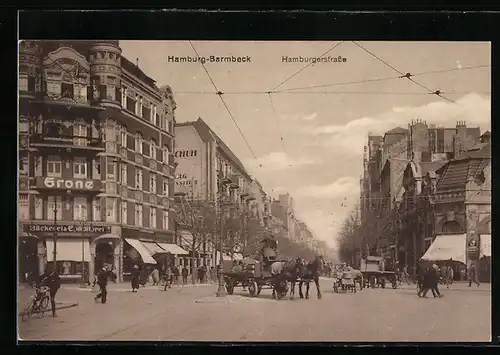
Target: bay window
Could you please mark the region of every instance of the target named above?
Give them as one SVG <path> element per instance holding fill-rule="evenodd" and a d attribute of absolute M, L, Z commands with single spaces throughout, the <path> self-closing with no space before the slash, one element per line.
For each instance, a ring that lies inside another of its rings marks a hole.
<path fill-rule="evenodd" d="M 47 199 L 47 220 L 53 220 L 55 219 L 60 220 L 62 215 L 62 201 L 61 196 L 48 196 Z"/>
<path fill-rule="evenodd" d="M 127 211 L 127 203 L 126 201 L 122 201 L 121 204 L 121 223 L 124 224 L 128 224 Z"/>
<path fill-rule="evenodd" d="M 117 199 L 115 198 L 106 198 L 106 222 L 116 222 L 117 210 L 116 212 L 117 203 Z"/>
<path fill-rule="evenodd" d="M 75 196 L 74 199 L 73 217 L 75 221 L 86 221 L 87 219 L 87 198 L 84 196 Z"/>
<path fill-rule="evenodd" d="M 51 155 L 47 157 L 46 165 L 47 169 L 47 176 L 52 177 L 61 177 L 62 171 L 62 164 L 61 157 L 59 156 Z"/>
<path fill-rule="evenodd" d="M 143 222 L 143 206 L 139 204 L 135 204 L 135 226 L 142 226 Z"/>
<path fill-rule="evenodd" d="M 114 163 L 108 163 L 107 166 L 106 179 L 116 181 L 116 163 L 112 162 Z"/>
<path fill-rule="evenodd" d="M 156 220 L 157 222 L 156 208 L 152 207 L 150 209 L 150 222 L 149 224 L 150 228 L 156 229 Z"/>
<path fill-rule="evenodd" d="M 73 164 L 73 177 L 76 178 L 87 178 L 87 162 L 85 157 L 75 157 Z"/>
<path fill-rule="evenodd" d="M 143 173 L 141 169 L 140 168 L 136 168 L 135 177 L 135 187 L 136 189 L 141 190 L 143 189 Z"/>

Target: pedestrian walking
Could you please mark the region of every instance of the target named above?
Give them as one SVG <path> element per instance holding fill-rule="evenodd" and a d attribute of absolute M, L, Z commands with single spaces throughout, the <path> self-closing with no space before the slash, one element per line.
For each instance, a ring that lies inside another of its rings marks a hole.
<path fill-rule="evenodd" d="M 404 281 L 409 285 L 410 285 L 409 274 L 408 270 L 408 266 L 406 264 L 403 268 L 402 274 L 403 274 Z"/>
<path fill-rule="evenodd" d="M 182 281 L 183 285 L 186 285 L 187 284 L 188 270 L 186 266 L 183 266 L 182 271 L 181 269 Z"/>
<path fill-rule="evenodd" d="M 153 286 L 157 286 L 159 284 L 160 278 L 159 271 L 157 267 L 154 267 L 153 271 L 151 273 L 151 277 L 153 282 Z"/>
<path fill-rule="evenodd" d="M 137 264 L 133 266 L 131 273 L 131 282 L 132 292 L 136 294 L 140 286 L 140 276 L 141 274 L 139 266 Z"/>
<path fill-rule="evenodd" d="M 449 288 L 450 288 L 453 283 L 454 275 L 454 271 L 452 267 L 450 266 L 449 265 L 446 269 L 446 287 Z"/>
<path fill-rule="evenodd" d="M 112 271 L 110 270 L 105 266 L 104 266 L 98 271 L 96 279 L 96 281 L 98 285 L 100 290 L 99 294 L 96 295 L 94 299 L 97 303 L 100 299 L 102 304 L 103 304 L 107 302 L 107 286 L 109 278 L 113 275 Z"/>
<path fill-rule="evenodd" d="M 210 272 L 210 279 L 212 283 L 216 281 L 216 274 L 215 269 L 212 265 L 210 268 L 209 274 Z"/>
<path fill-rule="evenodd" d="M 179 267 L 176 265 L 175 264 L 172 271 L 173 273 L 173 279 L 175 283 L 175 285 L 179 286 L 179 280 L 180 274 Z"/>
<path fill-rule="evenodd" d="M 50 264 L 47 268 L 45 273 L 41 275 L 39 285 L 48 287 L 50 296 L 51 309 L 53 318 L 57 318 L 56 309 L 55 298 L 58 290 L 59 290 L 61 284 L 59 275 Z"/>
<path fill-rule="evenodd" d="M 469 269 L 469 273 L 468 278 L 469 276 L 469 282 L 468 287 L 471 287 L 473 281 L 479 288 L 480 284 L 478 280 L 476 266 L 473 263 Z"/>
<path fill-rule="evenodd" d="M 422 294 L 421 293 L 421 297 L 426 298 L 427 298 L 427 293 L 429 290 L 429 288 L 432 292 L 435 299 L 437 297 L 442 298 L 443 296 L 440 292 L 438 287 L 439 277 L 439 270 L 438 266 L 434 264 L 431 268 L 428 268 L 426 273 L 426 277 L 424 277 L 424 290 Z"/>
<path fill-rule="evenodd" d="M 204 264 L 199 268 L 198 272 L 200 283 L 204 283 L 206 282 L 206 278 L 207 268 L 205 264 Z"/>
<path fill-rule="evenodd" d="M 167 289 L 167 288 L 171 289 L 172 277 L 173 276 L 171 267 L 169 265 L 166 269 L 165 274 L 165 280 L 164 291 L 168 290 Z"/>

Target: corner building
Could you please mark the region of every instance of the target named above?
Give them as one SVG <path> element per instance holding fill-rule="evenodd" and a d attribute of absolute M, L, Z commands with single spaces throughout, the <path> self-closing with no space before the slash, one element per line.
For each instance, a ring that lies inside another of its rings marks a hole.
<path fill-rule="evenodd" d="M 171 193 L 173 189 L 174 110 L 175 102 L 170 88 L 161 89 L 135 65 L 122 56 L 118 41 L 25 41 L 20 43 L 19 84 L 20 139 L 19 154 L 19 267 L 21 279 L 30 274 L 36 275 L 44 271 L 47 264 L 56 262 L 57 269 L 63 279 L 80 279 L 83 268 L 91 274 L 104 263 L 112 264 L 117 269 L 120 281 L 129 273 L 133 264 L 159 264 L 156 255 L 180 252 L 174 241 L 170 220 Z"/>

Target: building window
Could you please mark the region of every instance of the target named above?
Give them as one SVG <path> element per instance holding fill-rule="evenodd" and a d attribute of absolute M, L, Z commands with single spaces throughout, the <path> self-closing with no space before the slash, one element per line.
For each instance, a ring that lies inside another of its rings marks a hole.
<path fill-rule="evenodd" d="M 115 181 L 116 179 L 116 163 L 108 163 L 107 166 L 106 179 Z"/>
<path fill-rule="evenodd" d="M 47 97 L 52 98 L 52 99 L 59 98 L 61 94 L 61 86 L 59 82 L 49 81 L 47 81 L 46 86 Z"/>
<path fill-rule="evenodd" d="M 116 198 L 106 198 L 106 222 L 116 222 L 117 210 L 116 212 L 117 202 Z"/>
<path fill-rule="evenodd" d="M 87 219 L 87 198 L 83 196 L 75 196 L 74 199 L 74 205 L 73 211 L 74 215 L 73 216 L 74 220 L 82 221 L 86 221 Z"/>
<path fill-rule="evenodd" d="M 25 120 L 21 120 L 19 124 L 19 132 L 22 133 L 29 133 L 29 121 Z"/>
<path fill-rule="evenodd" d="M 122 201 L 121 204 L 121 223 L 123 224 L 127 224 L 127 203 L 126 201 Z"/>
<path fill-rule="evenodd" d="M 126 102 L 126 109 L 131 112 L 134 112 L 135 114 L 136 105 L 136 101 L 134 97 L 131 96 L 134 94 L 127 93 Z"/>
<path fill-rule="evenodd" d="M 61 83 L 61 96 L 64 98 L 68 98 L 73 99 L 74 97 L 74 85 L 70 83 Z"/>
<path fill-rule="evenodd" d="M 126 87 L 122 87 L 121 94 L 121 104 L 124 109 L 127 105 L 127 89 Z"/>
<path fill-rule="evenodd" d="M 149 184 L 149 189 L 151 193 L 156 193 L 156 175 L 152 173 L 151 172 Z"/>
<path fill-rule="evenodd" d="M 48 196 L 47 201 L 47 219 L 50 220 L 61 220 L 62 212 L 62 200 L 60 196 Z"/>
<path fill-rule="evenodd" d="M 136 97 L 135 111 L 134 111 L 137 116 L 142 117 L 142 99 L 138 94 Z"/>
<path fill-rule="evenodd" d="M 19 74 L 18 83 L 18 87 L 20 91 L 28 91 L 28 76 L 25 74 L 21 73 Z"/>
<path fill-rule="evenodd" d="M 127 130 L 125 126 L 122 126 L 120 132 L 120 140 L 121 146 L 126 148 L 127 146 L 127 137 L 128 135 Z"/>
<path fill-rule="evenodd" d="M 168 164 L 168 159 L 170 151 L 169 150 L 168 146 L 164 145 L 162 152 L 162 159 L 163 163 Z"/>
<path fill-rule="evenodd" d="M 136 152 L 141 154 L 143 153 L 142 140 L 142 135 L 138 132 L 135 137 L 135 150 Z"/>
<path fill-rule="evenodd" d="M 98 160 L 94 160 L 93 163 L 93 179 L 97 180 L 101 180 L 100 165 L 100 161 Z"/>
<path fill-rule="evenodd" d="M 35 195 L 34 199 L 35 207 L 35 219 L 38 220 L 42 220 L 43 218 L 43 199 L 40 197 Z"/>
<path fill-rule="evenodd" d="M 18 208 L 18 216 L 19 220 L 29 220 L 29 196 L 26 194 L 21 194 L 19 195 Z"/>
<path fill-rule="evenodd" d="M 156 229 L 156 220 L 157 222 L 156 208 L 151 207 L 150 210 L 150 224 L 149 222 L 150 228 Z"/>
<path fill-rule="evenodd" d="M 148 101 L 144 99 L 144 104 L 142 107 L 142 116 L 140 116 L 146 120 L 151 121 L 151 110 L 149 106 L 149 102 Z"/>
<path fill-rule="evenodd" d="M 143 206 L 138 204 L 136 204 L 135 207 L 135 226 L 142 226 L 143 218 Z"/>
<path fill-rule="evenodd" d="M 123 185 L 127 185 L 127 165 L 126 163 L 122 163 L 121 166 L 121 182 Z"/>
<path fill-rule="evenodd" d="M 28 157 L 24 156 L 19 156 L 19 175 L 22 176 L 28 176 L 29 174 L 29 168 L 28 161 Z"/>
<path fill-rule="evenodd" d="M 142 190 L 143 188 L 143 173 L 141 169 L 137 168 L 136 167 L 135 178 L 135 188 L 139 190 Z"/>
<path fill-rule="evenodd" d="M 101 209 L 100 198 L 95 198 L 93 201 L 93 221 L 101 221 Z"/>
<path fill-rule="evenodd" d="M 157 114 L 157 107 L 155 106 L 153 106 L 153 108 L 151 112 L 151 119 L 152 123 L 156 126 L 158 125 Z"/>
<path fill-rule="evenodd" d="M 73 164 L 73 177 L 76 178 L 86 178 L 87 176 L 87 165 L 86 158 L 82 157 L 75 157 Z"/>
<path fill-rule="evenodd" d="M 167 210 L 163 210 L 162 212 L 163 214 L 162 218 L 163 222 L 163 228 L 164 230 L 168 230 L 169 228 L 169 215 Z"/>
<path fill-rule="evenodd" d="M 59 156 L 48 156 L 46 164 L 47 168 L 47 176 L 52 177 L 61 177 L 62 166 L 61 157 Z"/>
<path fill-rule="evenodd" d="M 169 183 L 168 179 L 165 179 L 164 177 L 163 182 L 163 195 L 165 196 L 169 196 Z"/>
<path fill-rule="evenodd" d="M 156 160 L 157 158 L 157 145 L 155 140 L 152 140 L 149 146 L 150 150 L 150 154 L 149 155 L 151 159 Z"/>
<path fill-rule="evenodd" d="M 81 146 L 86 146 L 87 144 L 87 135 L 88 137 L 87 129 L 87 125 L 83 124 L 75 124 L 73 127 L 73 139 L 74 145 Z"/>

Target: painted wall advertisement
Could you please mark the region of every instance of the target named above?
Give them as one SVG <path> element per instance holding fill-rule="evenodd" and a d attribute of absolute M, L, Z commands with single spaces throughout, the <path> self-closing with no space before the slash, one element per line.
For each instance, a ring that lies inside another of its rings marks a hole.
<path fill-rule="evenodd" d="M 205 154 L 203 142 L 193 127 L 183 127 L 176 130 L 176 149 L 174 155 L 175 161 L 177 165 L 175 176 L 175 192 L 179 192 L 196 197 L 203 197 L 203 167 L 205 166 L 204 157 Z"/>

